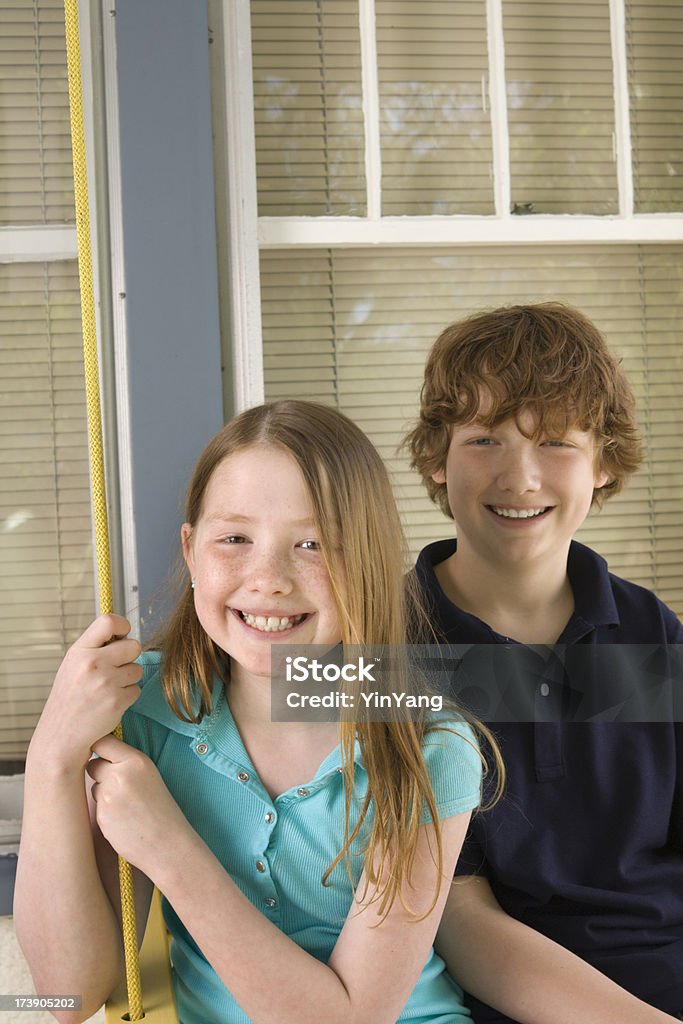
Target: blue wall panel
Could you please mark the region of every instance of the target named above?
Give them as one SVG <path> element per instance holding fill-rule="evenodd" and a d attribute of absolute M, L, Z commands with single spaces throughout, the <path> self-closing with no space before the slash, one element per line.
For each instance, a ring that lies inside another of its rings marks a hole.
<path fill-rule="evenodd" d="M 208 40 L 206 4 L 200 0 L 116 0 L 117 73 L 119 97 L 124 250 L 130 376 L 129 383 L 140 606 L 146 634 L 159 612 L 159 589 L 177 549 L 183 490 L 197 454 L 222 424 L 221 359 L 218 306 Z"/>

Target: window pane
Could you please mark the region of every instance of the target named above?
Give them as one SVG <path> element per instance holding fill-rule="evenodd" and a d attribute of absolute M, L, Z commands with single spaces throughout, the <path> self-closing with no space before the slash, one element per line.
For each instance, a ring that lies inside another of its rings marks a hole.
<path fill-rule="evenodd" d="M 0 571 L 0 641 L 3 653 L 0 675 L 0 761 L 22 758 L 56 671 L 65 651 L 95 614 L 85 406 L 78 278 L 75 262 L 0 264 Z"/>
<path fill-rule="evenodd" d="M 607 0 L 577 0 L 548 3 L 543 0 L 503 0 L 513 210 L 525 213 L 529 203 L 534 213 L 610 214 L 619 211 L 614 156 L 614 114 L 609 9 Z"/>
<path fill-rule="evenodd" d="M 74 209 L 63 0 L 18 0 L 0 6 L 0 93 L 3 99 L 0 109 L 0 224 L 27 225 L 74 222 Z"/>
<path fill-rule="evenodd" d="M 358 13 L 356 0 L 252 0 L 251 11 L 258 202 L 259 215 L 361 215 L 365 213 L 364 136 L 361 90 L 361 73 Z"/>
<path fill-rule="evenodd" d="M 486 6 L 474 0 L 425 0 L 417 5 L 409 0 L 376 0 L 378 67 L 381 115 L 382 171 L 382 211 L 384 215 L 485 214 L 493 213 L 492 148 L 487 96 L 488 76 Z"/>
<path fill-rule="evenodd" d="M 679 2 L 643 2 L 639 0 L 626 0 L 628 58 L 635 210 L 642 213 L 683 210 L 683 138 L 681 132 L 683 121 L 683 8 Z"/>
<path fill-rule="evenodd" d="M 480 250 L 425 249 L 263 252 L 262 257 L 262 301 L 266 397 L 308 397 L 336 404 L 370 434 L 393 472 L 413 553 L 431 540 L 448 535 L 454 527 L 430 504 L 419 478 L 396 453 L 397 444 L 415 417 L 426 352 L 447 323 L 477 310 L 513 302 L 557 299 L 576 305 L 595 320 L 620 358 L 637 394 L 640 426 L 648 445 L 649 459 L 620 495 L 590 517 L 580 536 L 609 559 L 612 570 L 656 590 L 664 600 L 683 613 L 683 434 L 683 358 L 679 341 L 683 327 L 683 246 L 603 246 L 489 248 Z"/>

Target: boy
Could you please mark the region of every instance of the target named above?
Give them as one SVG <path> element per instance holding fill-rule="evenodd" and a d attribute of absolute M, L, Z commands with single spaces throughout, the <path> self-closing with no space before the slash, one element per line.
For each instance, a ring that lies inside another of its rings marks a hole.
<path fill-rule="evenodd" d="M 578 311 L 554 302 L 487 311 L 447 328 L 437 340 L 426 365 L 419 423 L 406 440 L 431 497 L 457 524 L 457 539 L 431 544 L 420 554 L 416 568 L 438 637 L 449 644 L 484 644 L 520 651 L 516 645 L 552 645 L 582 656 L 584 694 L 600 691 L 599 649 L 576 645 L 683 643 L 683 628 L 674 613 L 647 590 L 611 575 L 602 557 L 571 539 L 591 508 L 617 493 L 642 460 L 631 390 L 595 325 Z M 683 1011 L 683 727 L 680 722 L 568 722 L 567 680 L 539 683 L 529 720 L 492 724 L 507 769 L 506 793 L 499 803 L 473 820 L 437 943 L 454 977 L 472 994 L 470 1004 L 476 1024 L 588 1022 L 652 1022 L 677 1019 Z"/>

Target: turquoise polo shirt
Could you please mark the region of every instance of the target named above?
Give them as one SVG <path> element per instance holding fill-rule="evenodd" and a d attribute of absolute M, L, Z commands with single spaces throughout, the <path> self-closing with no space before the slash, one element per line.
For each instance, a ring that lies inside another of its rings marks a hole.
<path fill-rule="evenodd" d="M 159 652 L 146 652 L 140 660 L 145 670 L 139 699 L 123 718 L 124 741 L 144 752 L 156 764 L 168 788 L 188 820 L 251 903 L 299 946 L 323 962 L 328 960 L 353 902 L 353 891 L 344 862 L 337 866 L 325 887 L 320 880 L 344 843 L 345 793 L 339 746 L 325 758 L 314 777 L 272 799 L 264 788 L 242 742 L 220 680 L 214 680 L 212 713 L 197 724 L 180 721 L 168 708 L 161 689 Z M 163 899 L 164 916 L 171 936 L 171 954 L 180 1024 L 248 1024 L 249 1019 L 214 971 L 168 901 Z M 474 809 L 480 801 L 481 764 L 471 730 L 463 722 L 449 722 L 449 730 L 434 730 L 425 738 L 424 753 L 441 819 Z M 462 990 L 447 976 L 443 962 L 432 950 L 400 1020 L 430 1024 L 458 1024 L 471 1018 L 462 1003 Z M 356 783 L 360 802 L 368 784 L 356 743 Z M 359 841 L 351 859 L 354 885 L 358 883 L 364 863 Z M 268 985 L 268 960 L 263 956 L 263 984 Z M 377 964 L 377 982 L 381 985 L 382 967 Z"/>

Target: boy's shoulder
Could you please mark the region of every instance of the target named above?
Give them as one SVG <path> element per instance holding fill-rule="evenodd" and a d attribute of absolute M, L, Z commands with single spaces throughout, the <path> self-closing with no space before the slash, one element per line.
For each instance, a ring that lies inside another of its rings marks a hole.
<path fill-rule="evenodd" d="M 574 540 L 569 549 L 568 572 L 574 593 L 577 612 L 597 626 L 609 626 L 614 635 L 613 642 L 628 643 L 683 643 L 683 627 L 677 615 L 653 591 L 642 585 L 610 572 L 606 559 L 586 545 Z"/>
<path fill-rule="evenodd" d="M 637 632 L 646 634 L 645 639 L 630 641 L 647 643 L 662 639 L 662 642 L 683 644 L 683 625 L 677 614 L 652 591 L 645 587 L 611 573 L 609 575 L 611 585 L 620 614 L 620 622 L 623 629 L 637 624 Z M 656 627 L 662 635 L 653 638 L 652 633 Z"/>

